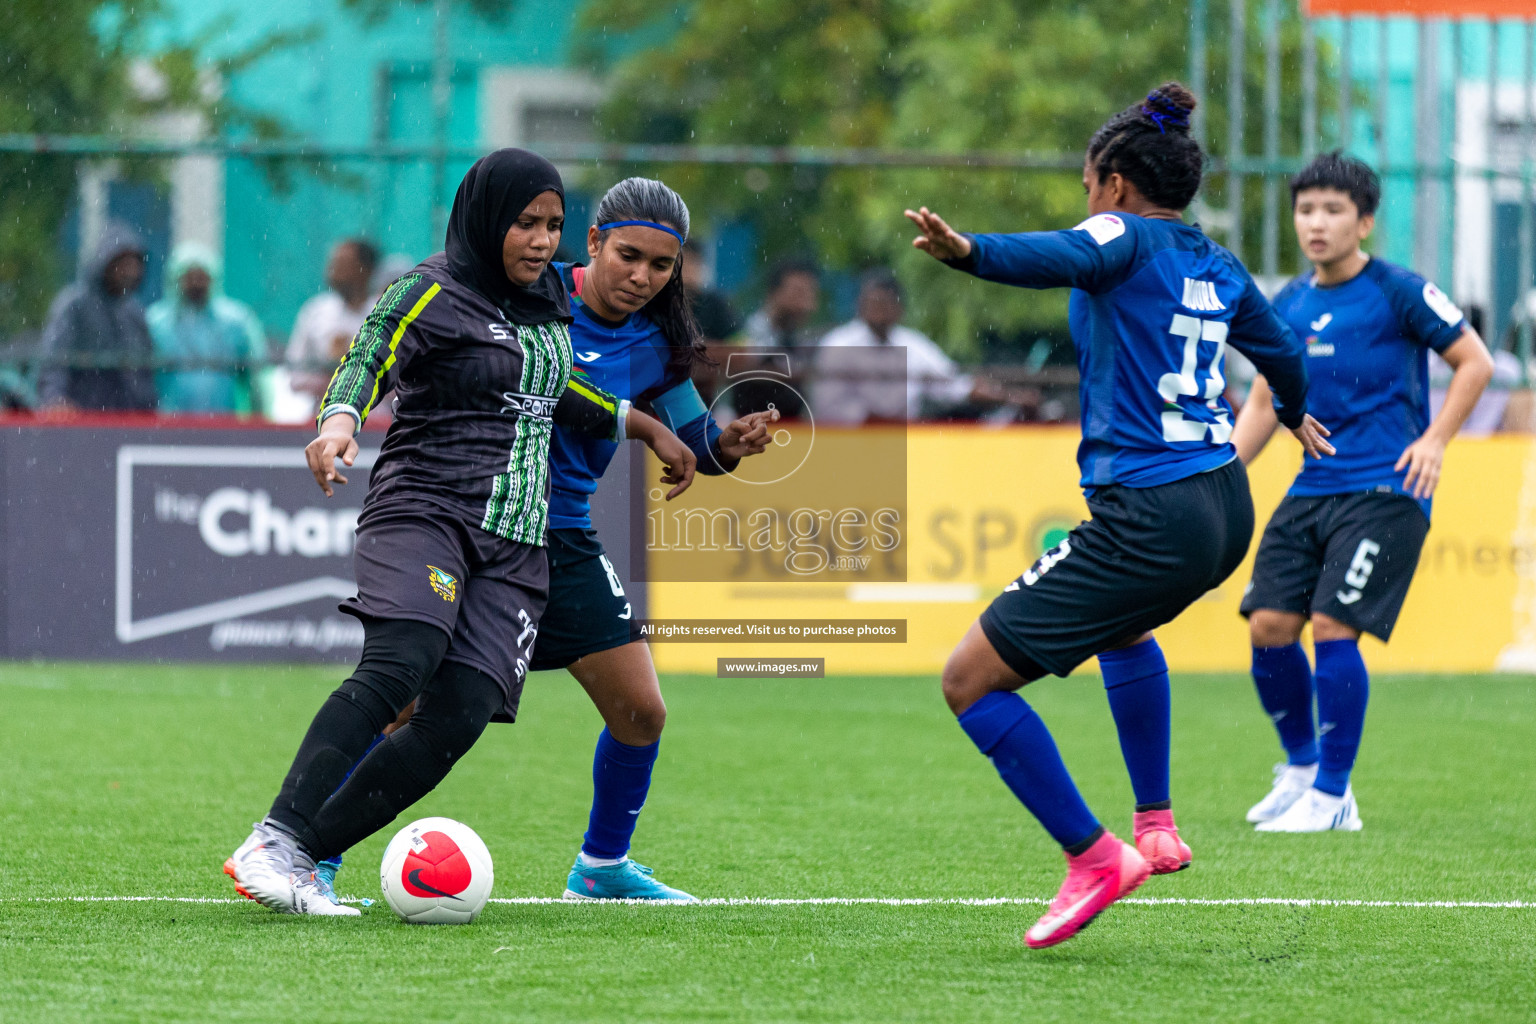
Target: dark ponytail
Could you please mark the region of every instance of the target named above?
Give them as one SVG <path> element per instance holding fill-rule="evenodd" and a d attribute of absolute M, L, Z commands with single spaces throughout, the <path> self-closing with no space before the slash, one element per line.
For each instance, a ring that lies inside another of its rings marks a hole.
<path fill-rule="evenodd" d="M 684 241 L 688 238 L 690 224 L 689 211 L 679 195 L 659 180 L 631 176 L 608 190 L 599 203 L 594 215 L 597 226 L 625 221 L 649 221 L 674 228 Z M 685 373 L 705 355 L 704 341 L 684 288 L 682 277 L 684 254 L 681 248 L 671 278 L 646 305 L 645 312 L 666 337 L 672 350 L 671 365 Z M 600 243 L 606 240 L 608 232 L 599 233 Z"/>
<path fill-rule="evenodd" d="M 1145 101 L 1127 108 L 1108 120 L 1090 139 L 1087 155 L 1102 184 L 1114 172 L 1131 182 L 1150 203 L 1180 212 L 1191 204 L 1200 187 L 1204 166 L 1204 154 L 1190 134 L 1190 117 L 1198 101 L 1181 83 L 1167 82 L 1148 95 Z"/>

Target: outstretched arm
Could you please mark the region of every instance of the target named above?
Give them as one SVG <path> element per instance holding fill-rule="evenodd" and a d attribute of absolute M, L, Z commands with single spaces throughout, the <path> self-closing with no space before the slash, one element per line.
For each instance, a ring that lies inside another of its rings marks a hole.
<path fill-rule="evenodd" d="M 904 213 L 922 232 L 912 244 L 953 267 L 990 281 L 1035 289 L 1071 287 L 1097 293 L 1118 284 L 1138 249 L 1135 235 L 1124 218 L 1108 214 L 1091 217 L 1069 230 L 999 234 L 962 234 L 953 230 L 942 218 L 925 207 Z"/>

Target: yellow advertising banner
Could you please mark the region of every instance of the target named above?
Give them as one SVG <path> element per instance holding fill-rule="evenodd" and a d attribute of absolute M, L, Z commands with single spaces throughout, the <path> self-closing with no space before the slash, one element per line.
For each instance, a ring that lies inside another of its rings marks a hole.
<path fill-rule="evenodd" d="M 926 425 L 907 430 L 905 465 L 890 466 L 891 476 L 906 475 L 905 581 L 820 581 L 650 582 L 650 614 L 654 619 L 781 620 L 907 620 L 904 643 L 655 643 L 656 662 L 662 671 L 715 673 L 717 657 L 824 657 L 827 674 L 937 674 L 957 640 L 997 592 L 1088 513 L 1077 482 L 1076 429 Z M 1389 647 L 1367 638 L 1364 650 L 1374 671 L 1536 671 L 1536 442 L 1514 436 L 1453 442 L 1419 569 Z M 1178 671 L 1247 671 L 1250 647 L 1237 607 L 1250 573 L 1257 532 L 1246 562 L 1231 578 L 1157 633 L 1172 668 Z M 1299 467 L 1299 448 L 1281 433 L 1249 470 L 1261 530 Z M 730 480 L 700 479 L 694 489 L 702 493 L 735 486 Z M 866 480 L 880 468 L 865 463 L 858 471 Z"/>

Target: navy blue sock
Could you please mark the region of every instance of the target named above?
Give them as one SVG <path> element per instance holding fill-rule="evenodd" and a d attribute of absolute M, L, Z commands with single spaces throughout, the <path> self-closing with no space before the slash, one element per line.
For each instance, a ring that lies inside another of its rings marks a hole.
<path fill-rule="evenodd" d="M 594 797 L 582 851 L 593 858 L 618 859 L 626 855 L 649 789 L 652 768 L 658 756 L 659 741 L 645 746 L 631 746 L 620 743 L 604 728 L 598 739 L 593 763 Z"/>
<path fill-rule="evenodd" d="M 343 785 L 351 776 L 363 759 L 385 738 L 385 734 L 379 733 L 369 745 L 363 756 L 359 758 L 347 772 L 342 781 Z M 332 856 L 316 863 L 323 865 L 329 865 L 338 871 L 341 867 L 343 862 L 343 853 Z M 337 790 L 341 788 L 338 784 Z"/>
<path fill-rule="evenodd" d="M 1261 703 L 1273 722 L 1291 765 L 1310 765 L 1318 762 L 1319 752 L 1313 721 L 1313 675 L 1306 654 L 1298 641 L 1282 647 L 1254 647 L 1252 653 L 1252 674 Z"/>
<path fill-rule="evenodd" d="M 1164 656 L 1155 639 L 1128 647 L 1099 654 L 1098 660 L 1137 806 L 1164 802 L 1170 799 L 1169 765 L 1171 734 L 1171 698 L 1168 671 Z"/>
<path fill-rule="evenodd" d="M 1356 640 L 1340 639 L 1315 643 L 1316 677 L 1320 741 L 1320 765 L 1314 787 L 1338 797 L 1345 793 L 1361 739 L 1369 693 L 1368 674 Z"/>
<path fill-rule="evenodd" d="M 958 722 L 982 753 L 988 756 L 1007 786 L 1062 847 L 1071 847 L 1082 842 L 1100 828 L 1097 820 L 1085 804 L 1068 773 L 1048 729 L 1032 708 L 1016 693 L 994 692 L 979 700 L 958 717 Z"/>

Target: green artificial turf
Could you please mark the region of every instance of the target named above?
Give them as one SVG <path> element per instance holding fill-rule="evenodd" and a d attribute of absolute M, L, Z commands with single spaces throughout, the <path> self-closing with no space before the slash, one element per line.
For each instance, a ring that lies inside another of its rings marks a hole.
<path fill-rule="evenodd" d="M 1536 1011 L 1536 908 L 1129 904 L 1114 907 L 1078 938 L 1050 951 L 1028 952 L 1019 937 L 1042 909 L 1031 905 L 696 906 L 492 905 L 472 927 L 409 927 L 378 903 L 357 920 L 282 918 L 250 903 L 49 902 L 50 897 L 232 896 L 219 865 L 266 809 L 310 716 L 341 673 L 314 669 L 0 664 L 0 966 L 0 1021 L 776 1021 L 1278 1021 L 1531 1020 Z M 934 679 L 724 680 L 666 679 L 670 715 L 654 786 L 632 853 L 670 884 L 710 897 L 1050 897 L 1062 876 L 1061 858 L 944 711 Z M 1178 821 L 1196 856 L 1191 871 L 1150 880 L 1137 897 L 1215 900 L 1272 897 L 1397 901 L 1536 901 L 1536 683 L 1524 677 L 1393 677 L 1377 679 L 1355 787 L 1366 826 L 1361 834 L 1255 835 L 1241 815 L 1266 790 L 1277 745 L 1245 678 L 1195 675 L 1175 679 L 1174 796 Z M 567 676 L 532 678 L 518 726 L 496 726 L 414 816 L 443 814 L 472 824 L 494 854 L 497 897 L 559 896 L 585 824 L 597 715 Z M 1100 685 L 1091 676 L 1029 689 L 1091 804 L 1111 828 L 1128 835 L 1131 797 Z M 390 828 L 349 856 L 338 889 L 377 898 L 377 864 Z"/>

